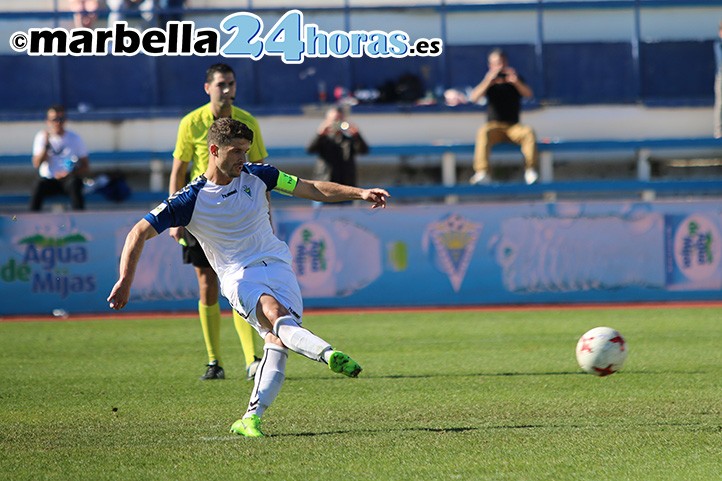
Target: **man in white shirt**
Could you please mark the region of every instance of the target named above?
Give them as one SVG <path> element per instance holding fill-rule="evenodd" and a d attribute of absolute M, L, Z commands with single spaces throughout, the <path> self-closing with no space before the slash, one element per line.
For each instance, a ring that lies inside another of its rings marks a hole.
<path fill-rule="evenodd" d="M 254 386 L 245 416 L 232 424 L 231 431 L 249 437 L 262 437 L 260 418 L 278 394 L 284 381 L 288 348 L 317 362 L 326 363 L 332 371 L 356 378 L 362 367 L 347 355 L 334 349 L 325 341 L 302 327 L 303 305 L 299 286 L 291 265 L 291 253 L 289 247 L 274 235 L 268 214 L 269 208 L 266 192 L 274 190 L 284 194 L 321 202 L 338 202 L 361 199 L 372 204 L 372 208 L 384 208 L 389 193 L 380 188 L 364 189 L 328 182 L 304 180 L 280 171 L 271 165 L 246 163 L 246 155 L 253 140 L 253 132 L 244 124 L 231 118 L 220 118 L 213 123 L 208 131 L 209 161 L 207 171 L 157 207 L 136 224 L 126 238 L 120 262 L 120 276 L 107 299 L 112 309 L 122 309 L 128 303 L 132 281 L 145 242 L 170 227 L 183 226 L 195 236 L 220 280 L 221 291 L 231 304 L 265 340 L 264 354 L 254 380 Z"/>
<path fill-rule="evenodd" d="M 88 172 L 89 168 L 88 151 L 81 137 L 74 132 L 65 129 L 66 114 L 65 109 L 62 105 L 53 105 L 47 111 L 46 120 L 47 128 L 37 133 L 34 139 L 32 161 L 40 176 L 32 190 L 30 205 L 30 211 L 40 211 L 45 197 L 63 194 L 70 198 L 72 210 L 83 210 L 85 205 L 83 194 L 83 178 Z"/>

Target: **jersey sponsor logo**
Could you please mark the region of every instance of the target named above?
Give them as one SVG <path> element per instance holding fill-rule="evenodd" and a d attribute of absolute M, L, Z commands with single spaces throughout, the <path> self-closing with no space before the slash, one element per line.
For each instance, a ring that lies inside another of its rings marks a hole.
<path fill-rule="evenodd" d="M 225 194 L 221 194 L 224 199 L 229 197 L 238 193 L 239 192 L 235 189 Z"/>
<path fill-rule="evenodd" d="M 164 202 L 155 207 L 150 213 L 152 215 L 157 217 L 167 206 L 168 205 Z"/>

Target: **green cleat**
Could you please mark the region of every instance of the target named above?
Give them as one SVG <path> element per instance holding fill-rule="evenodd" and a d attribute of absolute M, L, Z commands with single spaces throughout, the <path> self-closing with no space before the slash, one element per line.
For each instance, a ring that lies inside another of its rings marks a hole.
<path fill-rule="evenodd" d="M 329 367 L 333 372 L 342 374 L 349 377 L 355 378 L 362 370 L 360 365 L 346 354 L 340 351 L 334 351 L 331 355 L 328 363 Z"/>
<path fill-rule="evenodd" d="M 260 428 L 261 424 L 261 418 L 254 414 L 249 417 L 240 419 L 233 423 L 230 430 L 231 433 L 242 435 L 246 437 L 257 438 L 264 437 L 264 435 Z"/>

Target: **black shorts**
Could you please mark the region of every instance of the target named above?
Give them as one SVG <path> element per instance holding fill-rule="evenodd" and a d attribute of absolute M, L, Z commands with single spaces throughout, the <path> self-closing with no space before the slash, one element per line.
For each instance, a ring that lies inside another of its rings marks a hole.
<path fill-rule="evenodd" d="M 195 267 L 206 268 L 211 268 L 210 264 L 202 248 L 195 238 L 185 229 L 183 237 L 187 245 L 182 247 L 183 262 L 186 264 L 190 264 Z"/>

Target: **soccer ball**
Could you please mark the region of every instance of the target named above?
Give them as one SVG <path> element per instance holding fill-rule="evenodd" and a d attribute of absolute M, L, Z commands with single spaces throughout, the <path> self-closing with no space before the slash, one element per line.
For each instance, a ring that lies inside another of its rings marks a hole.
<path fill-rule="evenodd" d="M 608 327 L 597 327 L 585 333 L 579 340 L 576 347 L 576 358 L 579 365 L 585 372 L 600 376 L 607 376 L 619 370 L 622 366 L 627 356 L 628 351 L 625 340 L 618 331 Z"/>

